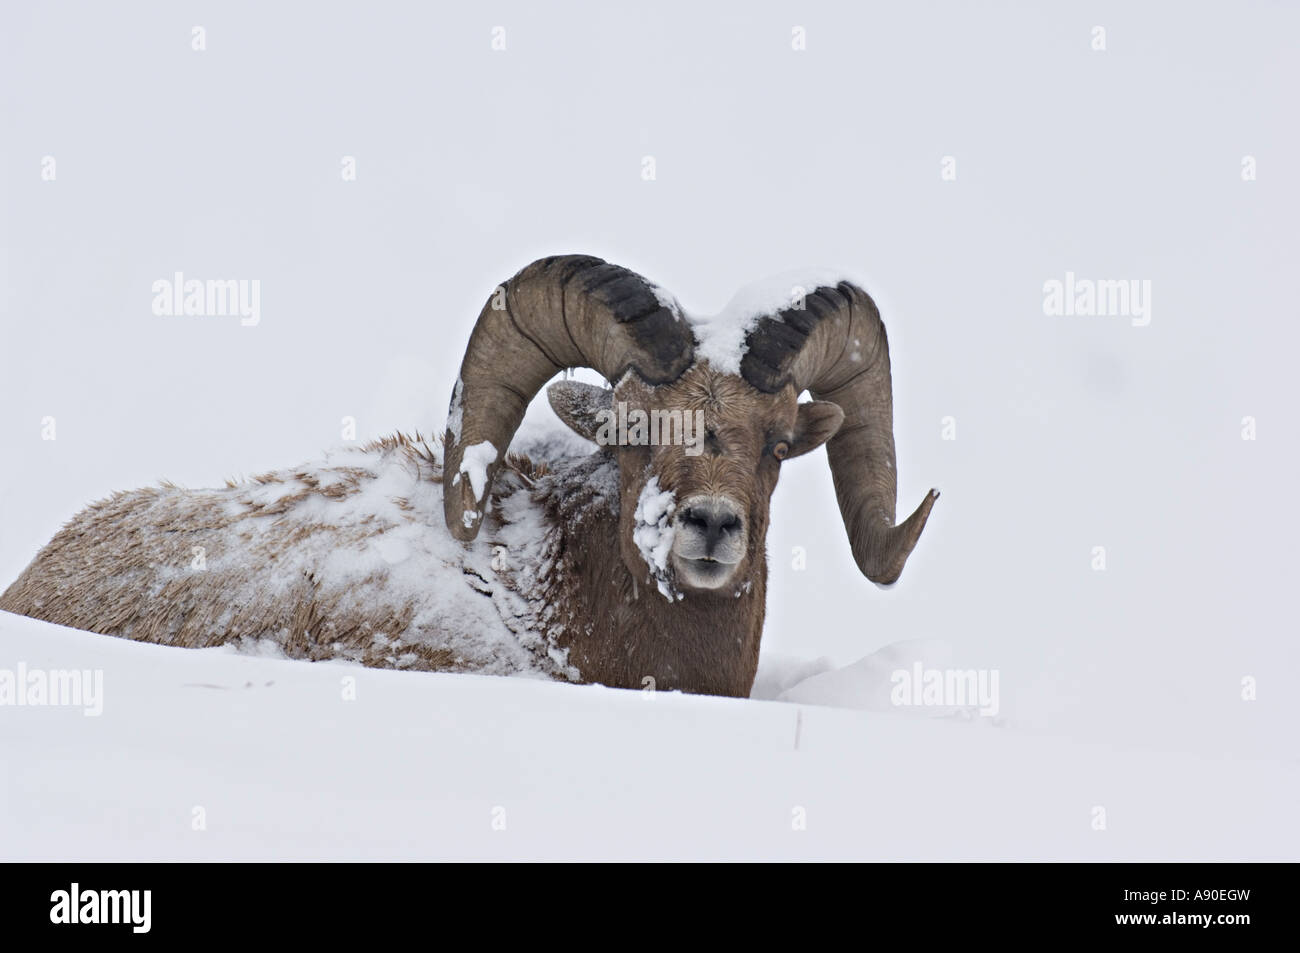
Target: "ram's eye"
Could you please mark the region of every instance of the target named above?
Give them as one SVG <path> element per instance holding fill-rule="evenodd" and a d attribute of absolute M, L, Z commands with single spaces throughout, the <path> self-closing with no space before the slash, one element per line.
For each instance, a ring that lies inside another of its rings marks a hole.
<path fill-rule="evenodd" d="M 772 449 L 773 455 L 779 460 L 784 460 L 789 452 L 789 445 L 786 441 L 781 441 L 776 443 Z"/>

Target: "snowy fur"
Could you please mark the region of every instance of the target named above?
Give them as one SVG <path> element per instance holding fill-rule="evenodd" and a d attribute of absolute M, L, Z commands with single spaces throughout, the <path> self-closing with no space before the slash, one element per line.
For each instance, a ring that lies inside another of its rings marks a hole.
<path fill-rule="evenodd" d="M 668 575 L 668 561 L 674 538 L 674 528 L 671 521 L 676 506 L 674 493 L 660 489 L 657 477 L 651 477 L 641 492 L 634 515 L 635 523 L 633 539 L 647 565 L 660 593 L 671 600 L 675 594 Z"/>
<path fill-rule="evenodd" d="M 542 633 L 536 594 L 554 565 L 543 559 L 549 537 L 531 492 L 556 480 L 556 474 L 517 455 L 496 483 L 487 531 L 469 547 L 451 539 L 442 527 L 441 467 L 436 445 L 400 435 L 364 446 L 332 452 L 316 463 L 270 473 L 215 489 L 189 490 L 169 484 L 117 494 L 78 513 L 0 599 L 0 608 L 107 634 L 170 645 L 203 646 L 232 643 L 261 648 L 270 643 L 291 658 L 342 658 L 382 667 L 577 677 Z"/>

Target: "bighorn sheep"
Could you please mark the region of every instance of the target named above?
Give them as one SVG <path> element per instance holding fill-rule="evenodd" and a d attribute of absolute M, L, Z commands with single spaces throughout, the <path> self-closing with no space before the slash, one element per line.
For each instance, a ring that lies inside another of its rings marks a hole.
<path fill-rule="evenodd" d="M 931 490 L 908 520 L 895 525 L 896 480 L 890 365 L 885 330 L 871 297 L 851 282 L 828 279 L 804 290 L 802 301 L 761 296 L 717 324 L 690 321 L 667 293 L 630 271 L 592 257 L 570 255 L 537 260 L 496 290 L 471 334 L 452 399 L 442 447 L 403 435 L 326 456 L 324 461 L 212 490 L 186 490 L 169 484 L 115 495 L 76 514 L 0 598 L 2 609 L 97 632 L 169 645 L 274 644 L 290 658 L 349 658 L 373 666 L 504 674 L 527 673 L 619 687 L 644 687 L 746 697 L 754 680 L 764 619 L 769 502 L 783 462 L 826 444 L 834 485 L 854 559 L 866 578 L 885 586 L 897 580 L 939 494 Z M 513 441 L 531 399 L 557 372 L 591 367 L 613 383 L 612 390 L 562 379 L 547 389 L 551 405 L 569 428 L 604 445 L 583 455 Z M 634 426 L 610 440 L 610 423 L 646 419 L 676 422 L 685 440 L 645 440 Z"/>

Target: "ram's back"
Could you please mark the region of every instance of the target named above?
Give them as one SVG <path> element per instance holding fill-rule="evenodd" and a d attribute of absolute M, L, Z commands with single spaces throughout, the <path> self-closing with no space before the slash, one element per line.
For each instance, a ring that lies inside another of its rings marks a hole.
<path fill-rule="evenodd" d="M 530 563 L 547 536 L 540 512 L 529 500 L 530 462 L 518 465 L 497 491 L 490 535 L 468 547 L 452 539 L 443 525 L 441 470 L 436 444 L 400 435 L 357 448 L 333 452 L 317 463 L 262 475 L 218 489 L 193 490 L 169 485 L 118 493 L 79 512 L 50 542 L 0 598 L 0 609 L 95 632 L 166 645 L 192 647 L 227 645 L 314 660 L 342 658 L 373 666 L 498 674 L 563 674 L 534 630 L 528 599 L 519 595 L 500 554 L 504 546 L 517 563 Z"/>

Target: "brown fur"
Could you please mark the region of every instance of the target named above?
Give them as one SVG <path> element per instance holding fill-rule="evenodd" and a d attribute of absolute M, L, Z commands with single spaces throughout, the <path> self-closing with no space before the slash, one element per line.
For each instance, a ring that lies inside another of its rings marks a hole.
<path fill-rule="evenodd" d="M 623 446 L 606 450 L 619 461 L 619 513 L 577 507 L 587 522 L 576 525 L 563 500 L 549 495 L 545 501 L 552 524 L 574 527 L 564 534 L 558 555 L 571 563 L 574 571 L 557 575 L 571 585 L 546 592 L 546 603 L 569 607 L 559 641 L 587 681 L 631 688 L 653 687 L 723 695 L 747 696 L 756 671 L 764 619 L 767 569 L 765 543 L 769 520 L 769 503 L 782 465 L 770 450 L 778 440 L 792 441 L 793 456 L 811 449 L 828 435 L 819 435 L 811 445 L 799 445 L 798 401 L 791 387 L 772 395 L 762 394 L 737 377 L 721 374 L 702 362 L 673 383 L 652 388 L 635 375 L 627 375 L 612 394 L 612 400 L 626 402 L 629 408 L 703 411 L 708 440 L 701 456 L 689 456 L 681 446 Z M 732 581 L 717 591 L 686 591 L 680 600 L 664 597 L 647 577 L 647 567 L 634 542 L 632 514 L 641 491 L 651 477 L 680 500 L 699 493 L 727 495 L 743 504 L 748 528 L 747 552 Z"/>

